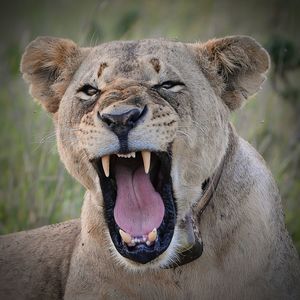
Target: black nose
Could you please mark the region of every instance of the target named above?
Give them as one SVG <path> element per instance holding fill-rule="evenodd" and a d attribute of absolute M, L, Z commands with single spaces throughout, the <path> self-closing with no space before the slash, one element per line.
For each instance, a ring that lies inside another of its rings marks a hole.
<path fill-rule="evenodd" d="M 140 110 L 135 108 L 136 109 L 132 109 L 125 112 L 118 113 L 102 114 L 101 117 L 102 121 L 106 123 L 109 126 L 113 125 L 134 126 L 134 125 L 139 118 L 141 114 L 141 112 Z"/>
<path fill-rule="evenodd" d="M 110 110 L 109 113 L 98 113 L 98 117 L 105 123 L 109 126 L 109 128 L 113 131 L 118 135 L 127 134 L 129 130 L 131 130 L 137 123 L 140 119 L 146 112 L 147 109 L 146 106 L 142 109 L 143 108 L 118 108 Z"/>

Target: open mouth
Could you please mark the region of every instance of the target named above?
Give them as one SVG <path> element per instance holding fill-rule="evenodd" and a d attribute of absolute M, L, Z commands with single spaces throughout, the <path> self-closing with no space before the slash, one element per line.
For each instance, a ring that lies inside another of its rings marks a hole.
<path fill-rule="evenodd" d="M 154 259 L 160 255 L 168 248 L 173 236 L 176 220 L 176 204 L 173 197 L 172 190 L 172 182 L 170 174 L 171 168 L 171 155 L 167 152 L 156 152 L 142 151 L 140 152 L 133 152 L 126 154 L 114 154 L 95 159 L 92 162 L 98 174 L 104 199 L 105 217 L 107 223 L 111 238 L 118 252 L 123 256 L 133 261 L 144 264 Z"/>

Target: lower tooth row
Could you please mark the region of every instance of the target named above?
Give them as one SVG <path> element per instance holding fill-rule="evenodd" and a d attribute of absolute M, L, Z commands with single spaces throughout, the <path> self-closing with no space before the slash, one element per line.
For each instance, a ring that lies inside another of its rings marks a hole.
<path fill-rule="evenodd" d="M 139 244 L 143 242 L 144 243 L 148 246 L 150 246 L 155 242 L 151 242 L 148 240 L 143 241 L 145 240 L 138 240 L 138 241 L 135 239 L 134 239 L 129 243 L 125 243 L 129 246 L 132 247 L 136 245 L 137 244 Z"/>
<path fill-rule="evenodd" d="M 129 246 L 134 246 L 139 243 L 147 243 L 145 244 L 149 246 L 152 245 L 154 243 L 157 237 L 157 231 L 155 227 L 148 235 L 144 235 L 141 237 L 131 237 L 130 234 L 127 233 L 121 229 L 119 231 L 121 237 L 124 243 L 125 243 Z"/>
<path fill-rule="evenodd" d="M 144 242 L 145 244 L 147 241 L 147 236 L 142 236 L 144 237 L 138 238 L 137 237 L 132 239 L 130 243 L 131 244 L 136 244 Z"/>

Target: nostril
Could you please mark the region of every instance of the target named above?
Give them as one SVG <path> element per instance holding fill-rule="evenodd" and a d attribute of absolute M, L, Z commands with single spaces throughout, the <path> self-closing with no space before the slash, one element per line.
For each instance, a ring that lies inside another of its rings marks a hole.
<path fill-rule="evenodd" d="M 111 126 L 114 122 L 113 118 L 110 118 L 112 117 L 108 114 L 101 114 L 98 112 L 97 114 L 98 118 L 108 125 L 109 126 Z"/>
<path fill-rule="evenodd" d="M 141 111 L 139 117 L 140 120 L 142 118 L 147 114 L 148 108 L 146 104 L 143 109 Z"/>
<path fill-rule="evenodd" d="M 126 121 L 125 119 L 124 121 L 128 123 L 135 123 L 137 122 L 141 115 L 142 111 L 138 109 L 134 109 L 130 111 L 129 111 L 127 116 L 125 116 Z"/>

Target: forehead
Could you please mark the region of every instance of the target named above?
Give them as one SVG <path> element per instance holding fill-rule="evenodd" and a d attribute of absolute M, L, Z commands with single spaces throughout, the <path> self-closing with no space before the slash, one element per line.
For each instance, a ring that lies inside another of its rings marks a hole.
<path fill-rule="evenodd" d="M 166 59 L 171 56 L 174 57 L 179 56 L 179 53 L 186 49 L 185 44 L 178 42 L 174 42 L 161 39 L 148 39 L 150 40 L 130 41 L 117 41 L 104 44 L 95 47 L 94 51 L 94 55 L 100 57 L 104 59 L 117 59 L 121 61 L 135 60 L 141 57 L 148 56 L 153 56 L 158 57 L 162 59 Z"/>
<path fill-rule="evenodd" d="M 132 74 L 148 73 L 154 70 L 158 73 L 162 73 L 172 66 L 180 65 L 180 62 L 186 59 L 187 52 L 185 44 L 178 42 L 173 42 L 159 39 L 157 40 L 125 41 L 119 41 L 102 44 L 93 48 L 88 56 L 83 63 L 85 70 L 92 72 L 98 72 L 98 75 L 101 75 L 103 70 L 106 69 L 104 73 L 115 74 Z"/>
<path fill-rule="evenodd" d="M 163 80 L 180 80 L 190 74 L 195 65 L 194 58 L 189 53 L 188 47 L 185 43 L 171 41 L 163 39 L 147 39 L 149 40 L 131 41 L 117 41 L 102 44 L 91 49 L 89 54 L 82 64 L 74 78 L 76 82 L 82 83 L 89 81 L 99 82 L 104 84 L 112 81 L 118 78 L 130 78 L 134 80 L 149 82 L 155 82 Z"/>

